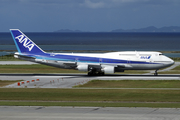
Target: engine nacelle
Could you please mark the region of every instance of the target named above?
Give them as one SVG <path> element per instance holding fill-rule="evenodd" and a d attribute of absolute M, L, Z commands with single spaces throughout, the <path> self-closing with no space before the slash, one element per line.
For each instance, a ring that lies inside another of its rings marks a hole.
<path fill-rule="evenodd" d="M 115 72 L 115 68 L 112 66 L 107 66 L 105 67 L 101 70 L 105 73 L 114 73 Z"/>
<path fill-rule="evenodd" d="M 77 68 L 80 72 L 81 71 L 87 72 L 88 70 L 88 65 L 84 64 L 85 65 L 78 65 Z"/>
<path fill-rule="evenodd" d="M 18 57 L 19 53 L 17 51 L 14 55 L 15 58 L 19 58 L 19 55 Z"/>

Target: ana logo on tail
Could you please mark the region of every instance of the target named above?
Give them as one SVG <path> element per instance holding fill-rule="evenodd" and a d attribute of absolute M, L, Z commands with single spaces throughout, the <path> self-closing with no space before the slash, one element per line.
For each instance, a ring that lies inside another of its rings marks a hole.
<path fill-rule="evenodd" d="M 20 35 L 16 37 L 15 38 L 15 39 L 19 39 L 18 40 L 21 44 L 22 42 L 24 47 L 29 49 L 30 52 L 33 48 L 34 46 L 34 45 L 29 39 L 28 41 L 28 37 L 27 39 L 24 35 Z M 24 43 L 23 44 L 23 42 L 24 42 Z"/>

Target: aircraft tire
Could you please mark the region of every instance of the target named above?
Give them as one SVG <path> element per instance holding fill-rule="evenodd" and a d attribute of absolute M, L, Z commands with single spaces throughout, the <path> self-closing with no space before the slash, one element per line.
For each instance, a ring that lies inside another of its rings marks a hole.
<path fill-rule="evenodd" d="M 104 72 L 98 72 L 98 76 L 99 75 L 103 76 L 104 74 Z"/>
<path fill-rule="evenodd" d="M 88 76 L 92 76 L 92 72 L 88 72 Z"/>
<path fill-rule="evenodd" d="M 158 73 L 154 73 L 154 76 L 158 76 Z"/>

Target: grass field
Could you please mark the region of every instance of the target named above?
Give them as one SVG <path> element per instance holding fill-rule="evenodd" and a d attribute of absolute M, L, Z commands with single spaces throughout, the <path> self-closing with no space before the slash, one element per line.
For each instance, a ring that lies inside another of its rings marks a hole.
<path fill-rule="evenodd" d="M 180 88 L 180 81 L 178 80 L 145 80 L 147 81 L 143 80 L 119 80 L 121 81 L 117 80 L 93 80 L 83 85 L 75 86 L 76 89 L 76 87 L 89 88 Z"/>
<path fill-rule="evenodd" d="M 169 71 L 164 72 L 160 72 L 160 74 L 180 74 L 180 66 L 178 66 L 173 69 Z"/>
<path fill-rule="evenodd" d="M 63 69 L 49 66 L 40 64 L 35 64 L 31 65 L 0 65 L 0 73 L 86 73 L 88 72 L 84 72 L 72 69 Z M 125 71 L 124 73 L 117 73 L 120 74 L 126 74 L 128 73 L 131 74 L 129 73 L 134 74 L 141 74 L 146 73 L 149 71 L 145 71 L 137 70 L 138 71 L 132 70 L 127 70 L 129 71 Z"/>
<path fill-rule="evenodd" d="M 40 64 L 35 64 L 31 65 L 0 65 L 0 73 L 84 73 L 82 72 L 81 72 L 77 70 L 69 69 L 65 69 L 57 68 L 53 67 Z"/>
<path fill-rule="evenodd" d="M 51 102 L 47 102 L 43 101 L 45 102 L 40 101 L 42 102 L 36 101 L 23 101 L 25 102 L 21 101 L 0 101 L 0 106 L 5 106 L 3 105 L 8 106 L 75 106 L 84 107 L 82 106 L 88 107 L 86 106 L 95 107 L 145 107 L 162 108 L 180 108 L 180 103 L 174 103 L 170 102 L 168 103 L 164 103 L 148 102 L 150 103 L 145 102 L 139 103 L 141 102 L 53 102 L 55 101 Z"/>
<path fill-rule="evenodd" d="M 84 89 L 27 89 L 23 88 L 19 89 L 9 88 L 4 88 L 0 89 L 0 100 L 27 100 L 32 101 L 30 100 L 39 101 L 81 101 L 94 102 L 101 101 L 101 102 L 106 101 L 121 102 L 119 101 L 138 102 L 180 102 L 180 90 L 149 90 L 143 89 L 145 90 L 133 89 Z"/>
<path fill-rule="evenodd" d="M 9 54 L 9 55 L 0 56 L 0 61 L 22 61 L 22 60 L 15 58 L 13 54 Z"/>
<path fill-rule="evenodd" d="M 78 87 L 83 89 L 74 89 L 57 89 L 35 88 L 0 88 L 0 105 L 9 105 L 32 106 L 88 106 L 111 107 L 161 107 L 176 108 L 180 108 L 180 89 L 175 90 L 169 89 L 145 89 L 148 88 L 180 88 L 180 81 L 176 80 L 150 80 L 146 81 L 138 80 L 133 80 L 111 81 L 107 81 L 93 80 L 86 84 Z M 115 89 L 117 88 L 130 88 L 128 89 Z M 144 88 L 142 89 L 130 89 L 132 88 Z M 87 88 L 96 88 L 94 89 L 85 89 Z M 110 88 L 108 89 L 100 89 L 102 88 Z M 4 82 L 0 81 L 0 84 Z"/>
<path fill-rule="evenodd" d="M 36 64 L 32 65 L 0 65 L 0 73 L 86 73 L 88 72 L 84 72 L 72 69 L 64 69 L 48 66 L 40 64 Z M 149 73 L 149 70 L 127 70 L 124 72 L 118 72 L 115 74 L 140 74 Z M 159 74 L 180 74 L 180 66 L 177 66 L 177 67 L 169 71 L 163 72 L 159 72 Z"/>
<path fill-rule="evenodd" d="M 180 107 L 180 90 L 133 90 L 129 89 L 125 90 L 113 89 L 63 89 L 26 89 L 20 88 L 22 89 L 1 88 L 0 91 L 0 105 L 33 105 L 54 106 L 92 106 L 113 107 L 174 107 L 172 108 Z"/>
<path fill-rule="evenodd" d="M 10 81 L 8 80 L 0 80 L 0 87 L 1 87 L 11 84 L 22 81 L 24 80 L 22 80 Z"/>
<path fill-rule="evenodd" d="M 45 65 L 39 64 L 34 64 L 32 65 L 0 65 L 0 73 L 86 73 L 88 72 L 84 72 L 72 69 L 65 69 L 53 67 Z M 149 73 L 149 70 L 125 70 L 125 72 L 118 72 L 115 74 L 140 74 Z M 179 74 L 180 72 L 180 66 L 177 66 L 177 67 L 169 71 L 163 72 L 159 72 L 159 74 Z"/>

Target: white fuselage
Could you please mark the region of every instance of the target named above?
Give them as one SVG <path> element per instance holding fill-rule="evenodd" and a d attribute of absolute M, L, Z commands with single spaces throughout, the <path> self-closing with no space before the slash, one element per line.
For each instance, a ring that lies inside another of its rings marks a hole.
<path fill-rule="evenodd" d="M 164 68 L 174 64 L 174 61 L 166 56 L 159 52 L 155 52 L 135 51 L 127 51 L 123 52 L 119 52 L 101 53 L 54 53 L 53 52 L 54 56 L 59 55 L 66 55 L 75 57 L 74 61 L 66 61 L 66 63 L 71 62 L 76 62 L 78 66 L 79 65 L 85 64 L 92 65 L 101 65 L 102 68 L 108 66 L 112 66 L 116 67 L 120 69 L 127 70 L 142 70 L 159 69 Z M 90 59 L 88 60 L 82 60 L 81 57 L 96 58 L 98 59 L 94 61 Z M 64 61 L 61 61 L 61 62 L 63 66 Z"/>

